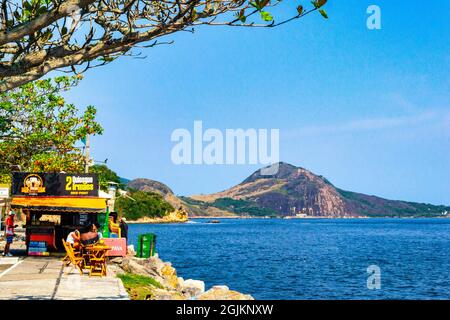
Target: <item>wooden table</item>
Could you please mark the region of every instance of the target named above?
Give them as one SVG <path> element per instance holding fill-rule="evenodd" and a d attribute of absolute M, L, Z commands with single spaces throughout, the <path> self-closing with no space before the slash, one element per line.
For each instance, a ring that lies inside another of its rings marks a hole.
<path fill-rule="evenodd" d="M 85 255 L 85 259 L 89 264 L 89 270 L 90 268 L 89 276 L 96 275 L 102 276 L 106 276 L 106 254 L 111 248 L 108 246 L 101 244 L 95 244 L 93 245 L 84 246 Z"/>

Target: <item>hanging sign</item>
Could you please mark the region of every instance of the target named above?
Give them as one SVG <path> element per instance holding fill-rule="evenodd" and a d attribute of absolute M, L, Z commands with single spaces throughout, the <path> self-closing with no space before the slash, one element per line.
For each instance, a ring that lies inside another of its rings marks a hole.
<path fill-rule="evenodd" d="M 13 172 L 12 191 L 12 195 L 31 196 L 89 196 L 98 197 L 98 190 L 99 188 L 97 175 L 93 174 L 78 174 L 56 173 L 41 173 Z"/>

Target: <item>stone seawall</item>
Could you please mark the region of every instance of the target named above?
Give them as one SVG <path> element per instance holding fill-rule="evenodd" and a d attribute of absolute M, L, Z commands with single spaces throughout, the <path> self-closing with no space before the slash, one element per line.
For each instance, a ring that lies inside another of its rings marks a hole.
<path fill-rule="evenodd" d="M 171 263 L 163 261 L 156 255 L 147 259 L 143 258 L 137 258 L 133 256 L 128 256 L 124 258 L 115 258 L 110 261 L 117 265 L 122 270 L 118 273 L 137 275 L 148 277 L 157 281 L 161 285 L 160 287 L 146 286 L 151 288 L 150 292 L 143 298 L 149 300 L 241 300 L 254 300 L 252 296 L 247 294 L 243 294 L 236 291 L 231 290 L 226 286 L 214 286 L 205 292 L 205 283 L 200 280 L 195 280 L 191 279 L 185 280 L 177 275 L 176 269 L 172 267 Z M 133 300 L 133 290 L 127 287 L 126 282 L 124 284 Z"/>

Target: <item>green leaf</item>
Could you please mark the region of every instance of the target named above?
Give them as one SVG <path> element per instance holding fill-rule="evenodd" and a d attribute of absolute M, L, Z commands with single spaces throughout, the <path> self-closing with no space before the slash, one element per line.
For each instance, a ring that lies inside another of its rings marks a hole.
<path fill-rule="evenodd" d="M 317 9 L 321 7 L 326 4 L 327 0 L 314 0 L 310 2 L 314 5 L 314 7 Z"/>
<path fill-rule="evenodd" d="M 193 21 L 196 21 L 198 17 L 198 15 L 195 9 L 192 11 L 192 13 L 191 17 Z"/>
<path fill-rule="evenodd" d="M 259 3 L 257 2 L 250 2 L 250 5 L 254 7 L 258 10 L 260 10 L 259 5 Z"/>
<path fill-rule="evenodd" d="M 24 9 L 26 10 L 23 10 L 27 13 L 31 13 L 32 9 L 33 9 L 31 4 L 27 1 L 25 1 L 23 5 L 24 5 Z"/>
<path fill-rule="evenodd" d="M 103 57 L 99 57 L 98 60 L 105 62 L 110 62 L 114 60 L 116 58 L 109 56 L 101 56 Z"/>
<path fill-rule="evenodd" d="M 261 11 L 260 16 L 261 14 L 261 18 L 265 21 L 271 21 L 273 20 L 273 16 L 268 12 L 264 11 Z"/>
<path fill-rule="evenodd" d="M 43 41 L 47 41 L 51 39 L 53 35 L 53 34 L 50 29 L 46 29 L 44 33 L 42 35 L 41 40 Z"/>
<path fill-rule="evenodd" d="M 318 6 L 321 7 L 327 3 L 327 0 L 317 0 Z"/>
<path fill-rule="evenodd" d="M 254 2 L 250 2 L 250 5 L 254 7 L 259 11 L 260 11 L 267 5 L 269 1 L 267 0 L 255 0 Z"/>
<path fill-rule="evenodd" d="M 243 9 L 238 13 L 236 14 L 237 18 L 243 23 L 245 23 L 246 22 L 245 9 Z"/>
<path fill-rule="evenodd" d="M 320 9 L 319 11 L 322 16 L 327 19 L 328 19 L 328 16 L 325 10 L 324 9 Z"/>
<path fill-rule="evenodd" d="M 17 11 L 15 11 L 14 14 L 13 14 L 16 19 L 20 21 L 22 17 L 20 13 Z"/>
<path fill-rule="evenodd" d="M 41 15 L 48 12 L 48 11 L 47 7 L 43 6 L 41 7 L 39 7 L 38 11 L 37 9 L 37 14 L 40 15 Z"/>

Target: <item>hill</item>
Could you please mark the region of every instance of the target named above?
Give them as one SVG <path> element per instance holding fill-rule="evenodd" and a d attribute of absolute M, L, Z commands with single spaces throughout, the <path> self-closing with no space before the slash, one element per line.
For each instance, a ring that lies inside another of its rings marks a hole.
<path fill-rule="evenodd" d="M 437 205 L 385 199 L 379 197 L 343 190 L 336 187 L 324 177 L 313 173 L 303 168 L 294 166 L 280 161 L 278 172 L 273 175 L 264 175 L 262 169 L 256 171 L 241 183 L 224 191 L 207 195 L 197 195 L 180 199 L 195 212 L 201 211 L 205 216 L 208 211 L 214 213 L 221 212 L 244 216 L 294 216 L 299 215 L 303 216 L 330 217 L 401 217 L 412 216 L 417 217 L 442 216 L 450 211 L 450 206 Z"/>

